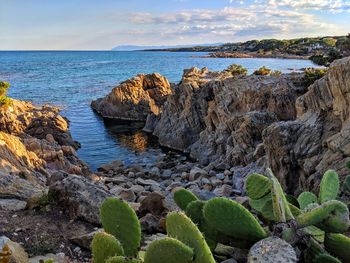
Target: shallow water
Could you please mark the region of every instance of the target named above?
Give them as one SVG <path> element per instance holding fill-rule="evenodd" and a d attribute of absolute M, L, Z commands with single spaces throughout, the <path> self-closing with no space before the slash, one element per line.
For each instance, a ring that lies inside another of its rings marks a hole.
<path fill-rule="evenodd" d="M 14 52 L 0 51 L 0 80 L 10 81 L 11 85 L 9 95 L 18 99 L 28 100 L 38 104 L 48 103 L 60 106 L 63 114 L 71 121 L 70 126 L 73 137 L 82 144 L 82 148 L 78 151 L 78 155 L 94 169 L 104 163 L 118 159 L 122 160 L 126 163 L 138 162 L 143 163 L 153 162 L 161 151 L 156 142 L 140 130 L 140 125 L 135 124 L 131 125 L 118 124 L 114 122 L 104 121 L 90 109 L 91 100 L 104 96 L 118 83 L 139 73 L 147 73 L 158 72 L 165 76 L 172 82 L 178 82 L 181 78 L 183 69 L 195 66 L 200 67 L 207 67 L 211 70 L 221 70 L 234 63 L 243 65 L 251 72 L 262 66 L 266 66 L 272 69 L 288 72 L 290 68 L 295 69 L 314 66 L 312 62 L 304 60 L 268 59 L 263 58 L 229 59 L 205 58 L 192 57 L 207 54 L 186 52 L 181 53 L 163 52 L 123 52 L 101 51 L 38 51 Z"/>

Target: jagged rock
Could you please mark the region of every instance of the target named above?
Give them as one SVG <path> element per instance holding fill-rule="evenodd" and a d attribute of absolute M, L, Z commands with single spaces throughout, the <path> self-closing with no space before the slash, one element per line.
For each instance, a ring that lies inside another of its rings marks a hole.
<path fill-rule="evenodd" d="M 1 257 L 0 255 L 1 262 L 22 263 L 28 263 L 28 256 L 27 254 L 21 245 L 17 243 L 12 241 L 8 238 L 4 236 L 0 236 L 0 251 Z"/>
<path fill-rule="evenodd" d="M 235 165 L 246 165 L 255 160 L 254 153 L 258 145 L 262 143 L 262 131 L 271 124 L 279 120 L 292 120 L 296 118 L 295 102 L 298 96 L 306 92 L 305 87 L 301 86 L 300 81 L 302 74 L 295 74 L 283 75 L 278 77 L 253 75 L 249 76 L 234 77 L 226 72 L 209 73 L 205 70 L 199 70 L 195 68 L 184 72 L 183 79 L 179 84 L 174 86 L 174 93 L 169 96 L 157 124 L 153 123 L 157 120 L 152 119 L 152 125 L 145 125 L 154 127 L 153 134 L 158 137 L 161 144 L 172 148 L 188 152 L 195 158 L 205 165 L 211 163 L 218 168 L 228 168 Z"/>
<path fill-rule="evenodd" d="M 166 78 L 157 73 L 147 75 L 141 74 L 122 83 L 116 87 L 104 98 L 102 98 L 92 101 L 91 107 L 104 117 L 124 120 L 145 121 L 149 113 L 153 113 L 155 115 L 159 115 L 161 108 L 167 97 L 171 92 L 170 84 Z"/>
<path fill-rule="evenodd" d="M 278 262 L 291 263 L 297 263 L 297 257 L 295 252 L 293 248 L 290 244 L 283 240 L 277 237 L 272 236 L 262 240 L 254 244 L 251 248 L 249 252 L 248 259 L 248 263 L 274 263 Z"/>
<path fill-rule="evenodd" d="M 296 103 L 297 119 L 293 121 L 275 123 L 265 130 L 263 134 L 263 142 L 267 155 L 269 164 L 284 187 L 290 192 L 299 192 L 306 189 L 313 190 L 317 189 L 322 174 L 329 169 L 334 169 L 343 177 L 349 173 L 345 163 L 350 160 L 350 114 L 349 110 L 350 100 L 350 57 L 333 62 L 327 74 L 309 87 L 308 92 L 298 98 Z"/>
<path fill-rule="evenodd" d="M 71 218 L 81 218 L 91 223 L 95 224 L 99 224 L 99 210 L 100 206 L 105 199 L 113 195 L 103 189 L 89 180 L 80 176 L 74 175 L 69 175 L 62 180 L 59 180 L 51 183 L 49 190 L 49 195 L 54 197 L 55 201 L 60 204 L 64 204 L 66 208 L 68 208 Z"/>

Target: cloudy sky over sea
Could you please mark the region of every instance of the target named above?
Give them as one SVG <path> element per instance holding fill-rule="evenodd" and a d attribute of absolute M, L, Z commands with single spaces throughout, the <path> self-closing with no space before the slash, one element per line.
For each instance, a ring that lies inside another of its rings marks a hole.
<path fill-rule="evenodd" d="M 290 38 L 307 36 L 344 35 L 350 31 L 350 0 L 197 0 L 62 0 L 58 1 L 44 0 L 0 0 L 0 50 L 31 49 L 29 50 L 56 49 L 89 50 L 108 50 L 117 45 L 131 44 L 136 45 L 167 45 L 198 44 L 224 42 L 235 42 L 253 39 L 272 38 Z"/>

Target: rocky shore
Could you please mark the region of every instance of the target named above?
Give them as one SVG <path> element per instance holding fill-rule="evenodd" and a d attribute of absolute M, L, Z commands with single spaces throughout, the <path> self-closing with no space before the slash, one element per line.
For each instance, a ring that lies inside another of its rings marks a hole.
<path fill-rule="evenodd" d="M 303 59 L 307 60 L 311 56 L 305 55 L 295 55 L 286 53 L 278 52 L 266 52 L 262 53 L 256 52 L 212 52 L 207 55 L 203 56 L 198 56 L 201 58 L 273 58 L 294 59 Z"/>
<path fill-rule="evenodd" d="M 92 101 L 92 106 L 102 117 L 145 122 L 144 129 L 158 138 L 160 144 L 177 151 L 160 154 L 156 163 L 152 165 L 125 165 L 119 160 L 101 166 L 96 172 L 92 172 L 75 154 L 80 144 L 73 140 L 69 132 L 69 122 L 59 114 L 59 110 L 51 106 L 36 107 L 26 102 L 14 101 L 13 106 L 0 110 L 0 252 L 4 253 L 4 248 L 9 246 L 14 262 L 37 262 L 41 259 L 55 258 L 55 262 L 90 262 L 90 245 L 93 234 L 100 230 L 99 207 L 107 197 L 115 196 L 128 202 L 136 211 L 141 223 L 144 235 L 143 246 L 165 234 L 164 216 L 167 212 L 178 209 L 174 203 L 173 192 L 180 187 L 188 189 L 204 200 L 219 196 L 231 198 L 246 206 L 245 177 L 254 172 L 263 173 L 270 166 L 287 192 L 297 194 L 303 190 L 317 191 L 322 174 L 329 168 L 336 169 L 342 180 L 347 173 L 346 164 L 350 159 L 349 144 L 350 58 L 344 58 L 333 63 L 325 76 L 308 87 L 304 83 L 305 73 L 294 73 L 275 76 L 235 75 L 228 71 L 216 72 L 194 68 L 185 71 L 179 84 L 169 84 L 166 78 L 158 74 L 139 75 L 116 86 L 107 97 Z M 247 251 L 236 250 L 234 258 L 237 262 L 244 262 Z"/>

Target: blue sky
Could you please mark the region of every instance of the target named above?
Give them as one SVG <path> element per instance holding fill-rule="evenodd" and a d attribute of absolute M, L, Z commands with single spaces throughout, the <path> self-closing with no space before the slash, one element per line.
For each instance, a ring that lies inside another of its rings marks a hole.
<path fill-rule="evenodd" d="M 289 38 L 305 36 L 336 35 L 343 35 L 350 31 L 350 0 L 175 0 L 27 0 L 0 0 L 0 50 L 22 50 L 26 49 L 35 50 L 51 49 L 94 50 L 108 50 L 117 45 L 129 44 L 140 45 L 155 45 L 194 44 L 224 42 L 234 42 L 252 39 L 273 38 Z"/>

